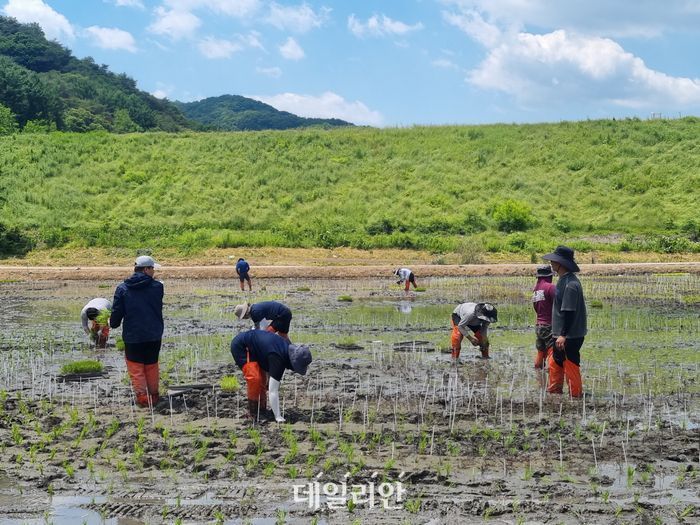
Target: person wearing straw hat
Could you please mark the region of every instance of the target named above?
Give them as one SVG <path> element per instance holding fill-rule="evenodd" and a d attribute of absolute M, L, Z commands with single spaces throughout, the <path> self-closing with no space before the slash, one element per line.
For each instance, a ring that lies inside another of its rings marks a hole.
<path fill-rule="evenodd" d="M 154 406 L 159 401 L 159 355 L 164 327 L 162 310 L 163 306 L 164 288 L 161 282 L 154 279 L 155 269 L 160 267 L 151 256 L 143 255 L 136 258 L 134 265 L 134 273 L 115 289 L 112 312 L 110 318 L 110 327 L 117 328 L 123 323 L 122 337 L 125 345 L 125 354 L 127 369 L 135 396 L 137 405 L 143 407 Z"/>
<path fill-rule="evenodd" d="M 253 421 L 259 420 L 259 416 L 267 410 L 267 400 L 269 388 L 269 400 L 276 422 L 281 423 L 285 421 L 281 414 L 279 403 L 279 387 L 285 370 L 291 370 L 304 376 L 312 359 L 309 348 L 304 345 L 290 344 L 288 340 L 281 337 L 274 333 L 256 329 L 238 333 L 231 342 L 231 353 L 236 364 L 242 371 L 247 385 L 247 394 L 249 415 Z"/>
<path fill-rule="evenodd" d="M 87 303 L 81 311 L 81 321 L 84 332 L 88 335 L 91 346 L 93 343 L 96 348 L 105 348 L 108 340 L 110 328 L 109 323 L 109 317 L 111 312 L 112 304 L 107 298 L 94 298 Z"/>
<path fill-rule="evenodd" d="M 554 344 L 554 340 L 552 336 L 552 309 L 556 287 L 552 282 L 553 272 L 550 265 L 542 265 L 537 267 L 536 273 L 537 281 L 532 294 L 532 301 L 533 307 L 536 313 L 535 339 L 536 351 L 534 363 L 534 367 L 539 370 L 543 369 L 548 355 L 551 354 Z"/>
<path fill-rule="evenodd" d="M 490 324 L 497 321 L 497 310 L 494 305 L 487 303 L 480 303 L 467 302 L 458 305 L 454 310 L 451 317 L 452 332 L 451 336 L 452 360 L 455 364 L 460 356 L 462 338 L 466 338 L 471 342 L 473 346 L 479 346 L 482 358 L 489 359 L 489 352 L 490 344 L 488 336 L 488 328 Z"/>
<path fill-rule="evenodd" d="M 580 351 L 587 333 L 587 318 L 585 301 L 582 287 L 578 277 L 574 274 L 581 271 L 574 258 L 574 250 L 568 247 L 560 245 L 551 253 L 544 255 L 543 259 L 549 261 L 552 269 L 558 276 L 552 311 L 552 335 L 556 338 L 554 348 L 548 362 L 549 368 L 549 380 L 548 393 L 562 393 L 565 378 L 569 388 L 569 393 L 572 398 L 578 398 L 583 396 L 582 381 L 580 371 Z"/>
<path fill-rule="evenodd" d="M 267 301 L 263 302 L 250 304 L 248 302 L 234 306 L 234 315 L 239 319 L 250 319 L 253 321 L 255 328 L 275 333 L 289 341 L 289 333 L 292 316 L 291 310 L 285 304 L 275 301 Z"/>

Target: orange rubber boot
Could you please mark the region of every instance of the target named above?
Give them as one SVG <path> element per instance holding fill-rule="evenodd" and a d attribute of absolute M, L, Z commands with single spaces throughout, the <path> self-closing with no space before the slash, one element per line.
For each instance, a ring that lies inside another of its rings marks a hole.
<path fill-rule="evenodd" d="M 555 362 L 553 354 L 548 355 L 549 379 L 549 385 L 546 392 L 553 393 L 562 393 L 564 380 L 564 368 Z"/>
<path fill-rule="evenodd" d="M 570 396 L 573 398 L 579 398 L 583 396 L 582 380 L 580 372 L 580 367 L 574 363 L 568 360 L 565 360 L 563 369 L 569 389 Z"/>
<path fill-rule="evenodd" d="M 158 402 L 159 398 L 159 363 L 144 365 L 146 382 L 149 395 L 151 396 L 151 402 L 154 406 Z"/>
<path fill-rule="evenodd" d="M 148 389 L 145 371 L 145 365 L 131 361 L 126 360 L 127 370 L 130 377 L 131 383 L 136 399 L 136 403 L 140 406 L 148 406 Z"/>

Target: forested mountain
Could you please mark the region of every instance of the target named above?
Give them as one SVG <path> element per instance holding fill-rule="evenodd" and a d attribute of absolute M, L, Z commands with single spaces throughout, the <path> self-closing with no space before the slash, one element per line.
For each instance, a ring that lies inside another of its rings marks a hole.
<path fill-rule="evenodd" d="M 92 58 L 78 59 L 66 48 L 54 41 L 47 40 L 38 24 L 21 24 L 12 18 L 0 17 L 0 133 L 19 128 L 76 131 L 106 130 L 116 132 L 127 132 L 145 130 L 178 131 L 192 126 L 170 101 L 159 99 L 137 88 L 134 80 L 123 74 L 114 74 L 104 65 L 97 65 Z"/>
<path fill-rule="evenodd" d="M 217 97 L 212 97 L 195 102 L 185 103 L 179 102 L 175 103 L 182 111 L 187 118 L 200 124 L 209 129 L 227 131 L 275 129 L 279 130 L 313 126 L 326 127 L 351 126 L 351 123 L 338 119 L 303 118 L 288 112 L 280 111 L 269 105 L 246 97 L 234 95 L 225 95 Z"/>

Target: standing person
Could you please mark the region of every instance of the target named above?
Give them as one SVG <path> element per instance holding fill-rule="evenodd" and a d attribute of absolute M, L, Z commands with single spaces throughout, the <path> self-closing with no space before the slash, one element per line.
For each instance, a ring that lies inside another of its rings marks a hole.
<path fill-rule="evenodd" d="M 313 361 L 310 351 L 307 346 L 290 344 L 288 340 L 267 331 L 253 329 L 239 334 L 232 339 L 231 346 L 231 353 L 236 364 L 242 371 L 247 384 L 247 391 L 249 415 L 253 420 L 259 419 L 259 414 L 267 409 L 268 380 L 270 404 L 276 421 L 280 423 L 285 421 L 281 414 L 279 404 L 279 387 L 285 370 L 291 370 L 302 375 L 306 374 L 309 364 Z"/>
<path fill-rule="evenodd" d="M 151 257 L 143 255 L 136 258 L 134 265 L 134 273 L 116 288 L 113 303 L 113 308 L 110 319 L 110 326 L 115 329 L 124 323 L 122 335 L 125 345 L 125 355 L 127 368 L 138 405 L 144 407 L 153 406 L 159 400 L 159 355 L 164 327 L 162 310 L 164 292 L 163 283 L 154 279 L 155 269 L 161 267 Z"/>
<path fill-rule="evenodd" d="M 479 346 L 482 358 L 489 359 L 489 354 L 490 342 L 488 336 L 488 328 L 490 324 L 497 321 L 497 309 L 491 303 L 480 303 L 466 302 L 458 305 L 454 310 L 451 317 L 452 333 L 451 337 L 452 353 L 452 361 L 457 362 L 461 349 L 461 342 L 465 337 L 471 342 L 473 346 Z"/>
<path fill-rule="evenodd" d="M 244 281 L 247 281 L 248 285 L 249 291 L 252 291 L 252 285 L 251 280 L 249 275 L 250 267 L 249 263 L 243 258 L 239 258 L 236 264 L 236 272 L 239 278 L 241 291 L 244 291 Z"/>
<path fill-rule="evenodd" d="M 552 310 L 556 289 L 555 285 L 552 282 L 553 272 L 550 265 L 542 265 L 537 268 L 536 273 L 537 281 L 532 294 L 532 299 L 533 307 L 536 313 L 536 325 L 535 329 L 536 341 L 536 353 L 534 363 L 536 369 L 543 369 L 547 358 L 551 353 L 554 346 L 554 340 L 552 336 Z"/>
<path fill-rule="evenodd" d="M 238 319 L 250 319 L 253 321 L 255 328 L 275 333 L 290 342 L 288 334 L 292 317 L 292 311 L 285 305 L 276 301 L 267 301 L 253 304 L 244 303 L 234 306 L 234 313 Z"/>
<path fill-rule="evenodd" d="M 95 298 L 88 302 L 81 311 L 81 320 L 83 329 L 89 337 L 91 343 L 94 343 L 96 348 L 105 348 L 109 335 L 110 328 L 109 323 L 109 315 L 113 304 L 107 299 L 103 298 Z"/>
<path fill-rule="evenodd" d="M 587 333 L 587 318 L 585 300 L 581 284 L 575 273 L 581 271 L 574 259 L 574 250 L 568 247 L 559 245 L 552 253 L 544 255 L 543 259 L 550 261 L 552 269 L 558 275 L 558 279 L 552 312 L 552 333 L 555 338 L 555 346 L 548 362 L 549 368 L 549 380 L 548 393 L 562 393 L 564 377 L 568 384 L 570 396 L 574 398 L 582 397 L 583 393 L 580 369 L 580 351 Z"/>
<path fill-rule="evenodd" d="M 397 284 L 405 283 L 405 292 L 407 293 L 410 288 L 410 284 L 412 284 L 414 288 L 417 288 L 415 277 L 414 273 L 410 269 L 406 268 L 400 268 L 394 271 L 394 275 L 398 276 L 399 280 L 398 279 Z"/>

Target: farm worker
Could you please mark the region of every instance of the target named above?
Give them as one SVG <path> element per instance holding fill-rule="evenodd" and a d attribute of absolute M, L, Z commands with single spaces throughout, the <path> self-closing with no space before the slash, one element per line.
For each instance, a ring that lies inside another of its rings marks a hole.
<path fill-rule="evenodd" d="M 536 325 L 535 329 L 536 341 L 536 352 L 534 364 L 536 369 L 543 369 L 548 355 L 551 354 L 554 344 L 554 340 L 552 336 L 552 309 L 556 288 L 552 282 L 553 272 L 550 265 L 543 265 L 537 267 L 536 273 L 537 281 L 532 294 L 532 299 L 533 307 L 536 313 Z"/>
<path fill-rule="evenodd" d="M 247 384 L 247 391 L 249 415 L 254 420 L 258 419 L 258 414 L 266 410 L 267 404 L 268 380 L 269 382 L 269 400 L 276 421 L 280 423 L 285 421 L 281 414 L 279 404 L 279 386 L 285 370 L 289 369 L 304 376 L 312 359 L 309 348 L 303 345 L 290 344 L 288 340 L 270 332 L 256 329 L 238 333 L 231 342 L 231 352 L 235 362 L 242 371 Z"/>
<path fill-rule="evenodd" d="M 394 271 L 394 275 L 398 276 L 397 284 L 405 283 L 405 292 L 408 292 L 410 288 L 410 284 L 413 284 L 414 289 L 417 287 L 414 273 L 410 269 L 406 268 L 400 268 Z"/>
<path fill-rule="evenodd" d="M 163 283 L 154 279 L 155 269 L 161 267 L 149 256 L 144 255 L 136 258 L 134 265 L 134 273 L 116 288 L 110 320 L 110 326 L 117 329 L 123 321 L 122 337 L 125 344 L 125 355 L 127 368 L 138 405 L 144 407 L 153 406 L 159 400 L 159 355 L 164 327 L 162 310 L 164 292 Z"/>
<path fill-rule="evenodd" d="M 452 361 L 457 362 L 461 349 L 461 342 L 465 337 L 471 342 L 473 346 L 480 346 L 481 358 L 488 359 L 490 344 L 488 337 L 488 328 L 490 324 L 497 321 L 497 309 L 491 303 L 480 303 L 467 302 L 458 305 L 454 310 L 451 317 L 452 333 L 451 337 L 452 355 Z"/>
<path fill-rule="evenodd" d="M 555 338 L 555 346 L 548 361 L 549 371 L 549 380 L 548 393 L 562 393 L 564 378 L 566 378 L 570 396 L 575 398 L 582 397 L 583 393 L 580 369 L 580 351 L 587 333 L 587 320 L 585 300 L 581 284 L 575 273 L 581 271 L 574 259 L 574 250 L 568 247 L 559 245 L 552 253 L 544 255 L 543 259 L 550 261 L 552 269 L 558 275 L 558 279 L 552 312 L 552 333 Z"/>
<path fill-rule="evenodd" d="M 292 316 L 291 310 L 285 305 L 276 301 L 267 301 L 253 304 L 244 303 L 234 306 L 234 314 L 239 319 L 250 319 L 253 321 L 255 328 L 275 333 L 284 338 L 289 342 L 289 333 Z"/>
<path fill-rule="evenodd" d="M 251 280 L 249 275 L 250 267 L 249 263 L 242 258 L 239 258 L 236 264 L 236 272 L 239 278 L 241 291 L 244 291 L 244 281 L 247 281 L 248 285 L 249 291 L 252 291 L 252 285 Z"/>
<path fill-rule="evenodd" d="M 88 302 L 81 311 L 81 320 L 83 329 L 90 339 L 91 343 L 94 343 L 97 348 L 105 348 L 108 338 L 110 329 L 109 324 L 109 315 L 113 304 L 107 299 L 103 298 L 95 298 Z"/>

